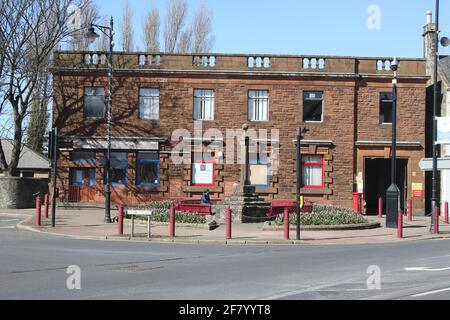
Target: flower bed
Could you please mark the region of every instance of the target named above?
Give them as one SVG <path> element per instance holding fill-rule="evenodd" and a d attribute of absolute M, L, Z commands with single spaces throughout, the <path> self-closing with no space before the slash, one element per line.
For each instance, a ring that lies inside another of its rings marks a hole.
<path fill-rule="evenodd" d="M 328 226 L 351 225 L 367 224 L 369 221 L 361 215 L 355 213 L 350 209 L 342 207 L 319 205 L 313 204 L 313 212 L 310 214 L 301 214 L 301 226 Z M 279 226 L 283 225 L 284 221 L 283 215 L 279 215 L 275 220 L 275 224 Z M 290 224 L 295 226 L 297 218 L 295 214 L 290 214 Z"/>
<path fill-rule="evenodd" d="M 153 222 L 168 223 L 170 220 L 170 208 L 174 201 L 166 200 L 168 201 L 156 201 L 146 205 L 139 206 L 136 210 L 153 210 L 152 219 Z M 176 223 L 193 224 L 207 224 L 207 219 L 201 215 L 195 214 L 188 214 L 177 212 L 175 218 Z M 147 219 L 145 216 L 141 219 Z"/>

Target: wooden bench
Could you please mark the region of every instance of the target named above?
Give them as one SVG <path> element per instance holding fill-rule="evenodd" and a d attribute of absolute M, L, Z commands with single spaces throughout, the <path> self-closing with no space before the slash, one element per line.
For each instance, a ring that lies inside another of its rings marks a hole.
<path fill-rule="evenodd" d="M 212 215 L 212 205 L 210 204 L 201 204 L 200 202 L 200 198 L 199 200 L 193 199 L 177 199 L 174 203 L 174 207 L 175 211 L 180 211 L 178 212 L 197 214 L 204 216 Z M 217 203 L 221 201 L 220 199 L 211 199 L 211 203 Z"/>
<path fill-rule="evenodd" d="M 271 206 L 268 215 L 270 217 L 285 213 L 284 212 L 285 208 L 287 208 L 290 214 L 296 213 L 296 202 L 293 200 L 276 200 L 271 202 Z M 303 213 L 311 214 L 313 210 L 313 206 L 312 202 L 306 201 L 301 211 Z"/>

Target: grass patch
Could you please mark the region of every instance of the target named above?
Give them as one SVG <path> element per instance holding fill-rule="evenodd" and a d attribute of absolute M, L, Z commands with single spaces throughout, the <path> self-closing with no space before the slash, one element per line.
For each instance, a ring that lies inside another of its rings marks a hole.
<path fill-rule="evenodd" d="M 144 205 L 138 207 L 137 210 L 153 210 L 152 221 L 155 222 L 168 223 L 170 220 L 170 208 L 174 202 L 171 201 L 157 201 Z M 176 223 L 197 224 L 206 224 L 207 221 L 205 217 L 198 214 L 188 214 L 177 212 L 175 216 Z M 147 217 L 136 217 L 136 219 L 147 220 Z M 131 215 L 126 217 L 130 220 Z"/>
<path fill-rule="evenodd" d="M 301 225 L 308 226 L 319 226 L 342 225 L 347 225 L 362 224 L 369 223 L 369 221 L 361 215 L 355 213 L 350 209 L 342 207 L 319 205 L 313 205 L 313 214 L 302 214 L 300 219 Z M 283 225 L 284 221 L 283 215 L 278 215 L 274 223 L 279 226 Z M 295 226 L 297 218 L 295 214 L 290 214 L 290 224 Z"/>

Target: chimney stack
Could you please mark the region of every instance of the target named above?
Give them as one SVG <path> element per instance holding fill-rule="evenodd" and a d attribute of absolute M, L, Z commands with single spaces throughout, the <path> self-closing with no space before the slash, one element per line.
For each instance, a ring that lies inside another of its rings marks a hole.
<path fill-rule="evenodd" d="M 424 28 L 424 35 L 423 33 L 424 41 L 424 57 L 426 60 L 426 67 L 427 75 L 432 76 L 434 72 L 434 57 L 436 50 L 435 42 L 436 36 L 436 26 L 433 22 L 433 15 L 431 11 L 426 12 L 426 24 Z"/>
<path fill-rule="evenodd" d="M 426 25 L 429 25 L 433 23 L 432 18 L 432 11 L 428 11 L 426 14 Z"/>

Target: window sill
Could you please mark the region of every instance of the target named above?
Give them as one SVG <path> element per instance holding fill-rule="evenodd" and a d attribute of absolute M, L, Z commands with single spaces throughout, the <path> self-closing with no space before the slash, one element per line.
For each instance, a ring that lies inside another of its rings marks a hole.
<path fill-rule="evenodd" d="M 301 190 L 301 194 L 304 195 L 325 195 L 326 193 L 326 192 L 325 188 L 302 188 Z"/>
<path fill-rule="evenodd" d="M 157 185 L 151 186 L 137 185 L 136 188 L 136 190 L 138 194 L 143 192 L 154 193 L 163 192 L 167 192 L 169 187 L 160 185 L 156 186 Z"/>

